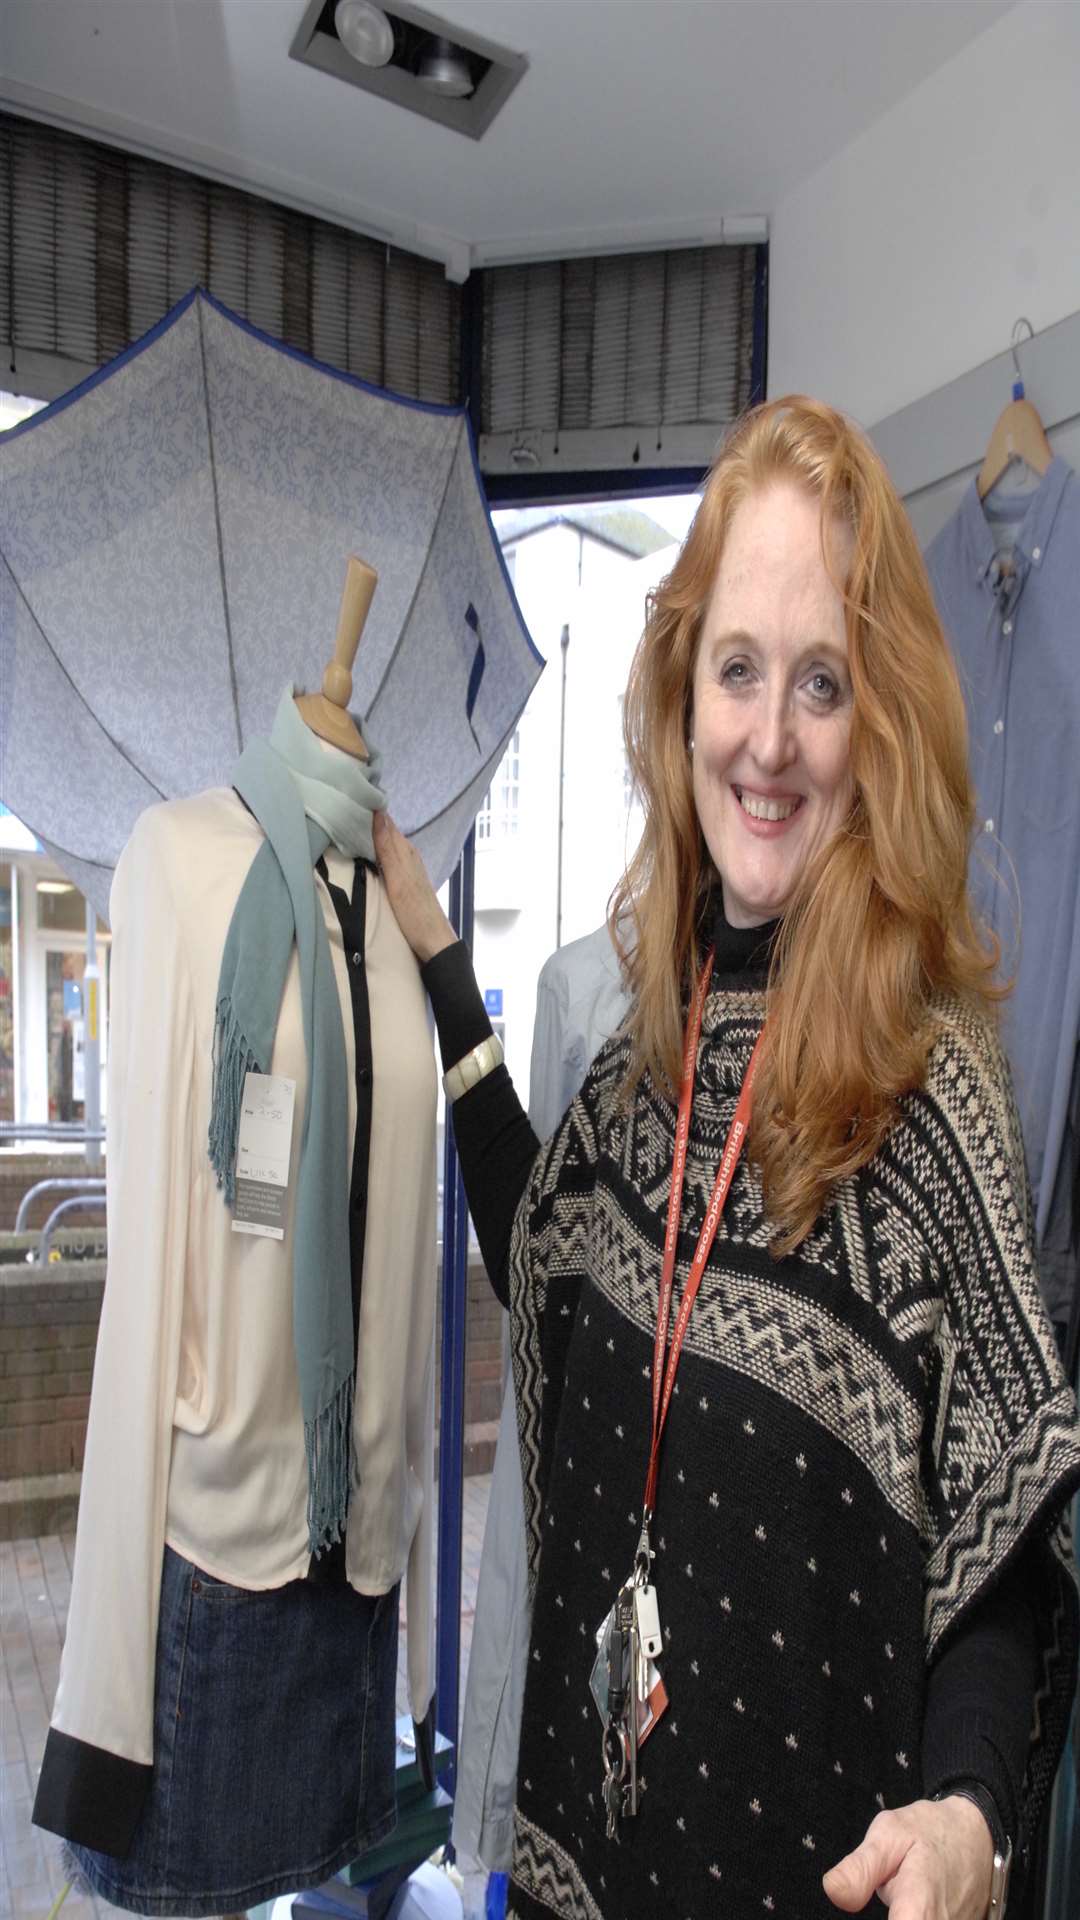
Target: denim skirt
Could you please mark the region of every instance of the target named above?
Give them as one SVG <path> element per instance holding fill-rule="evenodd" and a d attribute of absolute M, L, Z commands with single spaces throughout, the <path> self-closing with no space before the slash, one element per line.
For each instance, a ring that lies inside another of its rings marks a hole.
<path fill-rule="evenodd" d="M 221 1583 L 166 1547 L 163 1568 L 155 1686 L 154 1761 L 150 1792 L 127 1856 L 116 1857 L 71 1844 L 66 1849 L 70 1865 L 98 1896 L 137 1914 L 207 1916 L 235 1912 L 282 1893 L 315 1886 L 389 1834 L 395 1823 L 395 1706 L 399 1588 L 377 1598 L 362 1597 L 349 1587 L 299 1580 L 263 1593 Z"/>

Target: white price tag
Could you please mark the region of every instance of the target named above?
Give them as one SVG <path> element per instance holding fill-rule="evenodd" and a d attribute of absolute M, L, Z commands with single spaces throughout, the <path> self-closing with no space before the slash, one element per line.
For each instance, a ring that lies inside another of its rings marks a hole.
<path fill-rule="evenodd" d="M 285 1211 L 290 1167 L 295 1081 L 285 1077 L 247 1072 L 242 1099 L 236 1170 L 236 1196 L 232 1224 L 233 1231 L 283 1239 L 285 1229 Z"/>

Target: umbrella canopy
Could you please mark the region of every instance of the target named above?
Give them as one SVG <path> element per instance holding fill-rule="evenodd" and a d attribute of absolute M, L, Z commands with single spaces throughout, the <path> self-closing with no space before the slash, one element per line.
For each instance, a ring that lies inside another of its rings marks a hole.
<path fill-rule="evenodd" d="M 147 804 L 228 782 L 240 748 L 268 730 L 284 682 L 317 691 L 332 652 L 347 554 L 357 552 L 381 577 L 355 662 L 353 707 L 381 754 L 392 813 L 416 841 L 437 885 L 449 874 L 502 751 L 543 665 L 517 610 L 482 491 L 465 411 L 405 401 L 323 367 L 274 342 L 196 289 L 135 347 L 52 406 L 0 437 L 0 799 L 28 825 L 101 912 L 106 912 L 112 869 L 139 813 Z"/>

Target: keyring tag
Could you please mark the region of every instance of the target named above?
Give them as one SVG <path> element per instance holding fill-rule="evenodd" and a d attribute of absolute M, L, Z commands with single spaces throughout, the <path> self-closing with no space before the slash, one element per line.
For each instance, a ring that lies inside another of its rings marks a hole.
<path fill-rule="evenodd" d="M 656 1588 L 650 1584 L 634 1588 L 634 1603 L 638 1635 L 643 1653 L 651 1660 L 657 1659 L 662 1651 L 662 1638 Z"/>

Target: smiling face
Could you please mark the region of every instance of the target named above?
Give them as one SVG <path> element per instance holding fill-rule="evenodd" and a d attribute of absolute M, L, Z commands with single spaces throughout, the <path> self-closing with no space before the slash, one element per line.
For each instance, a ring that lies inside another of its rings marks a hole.
<path fill-rule="evenodd" d="M 812 857 L 831 838 L 848 814 L 853 792 L 849 763 L 852 694 L 843 603 L 824 566 L 819 505 L 807 492 L 785 481 L 744 498 L 734 512 L 705 616 L 694 668 L 691 730 L 694 801 L 706 844 L 722 883 L 726 918 L 733 926 L 754 926 L 783 913 Z M 829 526 L 831 559 L 839 577 L 847 576 L 852 536 L 840 523 Z"/>

